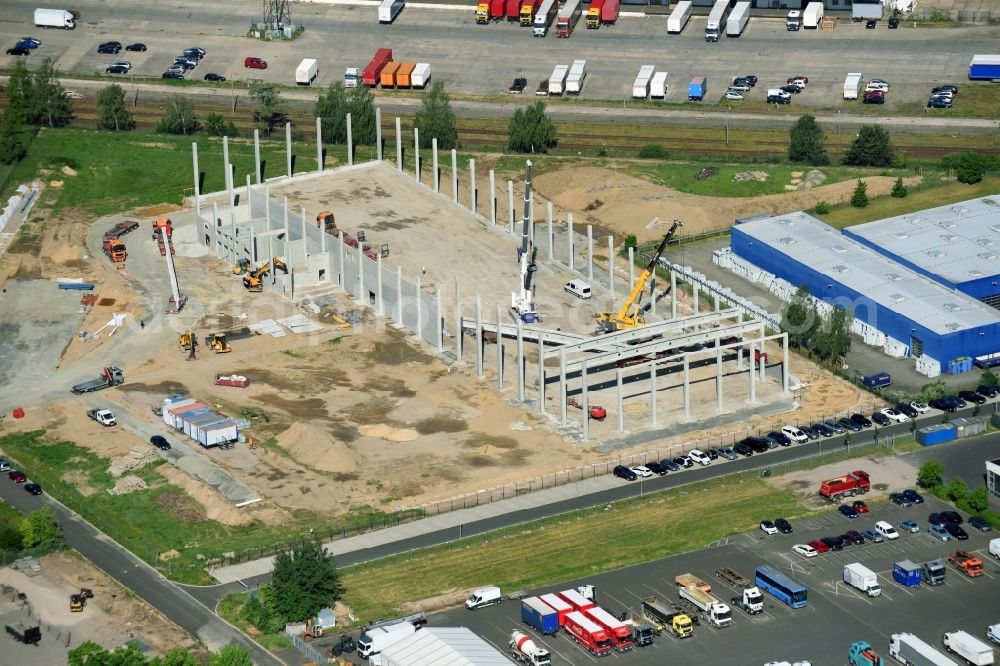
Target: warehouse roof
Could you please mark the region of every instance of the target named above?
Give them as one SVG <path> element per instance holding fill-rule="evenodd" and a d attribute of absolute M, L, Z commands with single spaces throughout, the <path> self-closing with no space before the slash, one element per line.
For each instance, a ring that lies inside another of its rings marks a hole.
<path fill-rule="evenodd" d="M 841 234 L 838 230 L 807 214 L 799 212 L 738 225 L 735 229 L 776 249 L 787 256 L 883 306 L 939 334 L 947 334 L 1000 322 L 1000 312 L 964 294 L 957 292 L 892 261 L 864 245 Z M 824 294 L 813 294 L 823 299 Z"/>
<path fill-rule="evenodd" d="M 511 666 L 511 661 L 484 640 L 465 627 L 435 627 L 424 628 L 381 651 L 382 663 L 396 666 Z"/>
<path fill-rule="evenodd" d="M 934 208 L 851 227 L 845 230 L 845 234 L 863 239 L 922 270 L 955 284 L 1000 275 L 1000 194 Z"/>

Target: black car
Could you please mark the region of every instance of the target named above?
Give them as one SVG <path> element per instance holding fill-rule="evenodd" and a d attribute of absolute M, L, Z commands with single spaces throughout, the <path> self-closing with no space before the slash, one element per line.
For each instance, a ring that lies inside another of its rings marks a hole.
<path fill-rule="evenodd" d="M 748 437 L 739 442 L 749 447 L 753 453 L 762 453 L 767 451 L 771 448 L 767 440 L 767 439 L 759 437 Z"/>
<path fill-rule="evenodd" d="M 183 73 L 176 71 L 167 71 L 162 74 L 162 79 L 184 79 Z"/>
<path fill-rule="evenodd" d="M 955 405 L 956 408 L 963 408 L 967 406 L 967 404 L 964 399 L 954 395 L 945 395 L 943 398 L 947 401 Z"/>
<path fill-rule="evenodd" d="M 886 426 L 891 425 L 892 421 L 884 414 L 880 412 L 876 412 L 872 414 L 871 420 L 878 425 L 882 426 Z"/>
<path fill-rule="evenodd" d="M 190 47 L 184 50 L 184 54 L 196 54 L 199 60 L 205 57 L 207 52 L 203 49 L 199 47 Z"/>
<path fill-rule="evenodd" d="M 986 403 L 986 397 L 976 392 L 966 390 L 959 392 L 959 397 L 963 400 L 977 404 L 981 405 Z"/>
<path fill-rule="evenodd" d="M 947 520 L 940 513 L 934 512 L 936 513 L 931 513 L 928 517 L 929 524 L 934 525 L 938 525 L 942 526 L 946 524 Z"/>
<path fill-rule="evenodd" d="M 834 536 L 830 537 L 824 537 L 820 539 L 829 549 L 836 551 L 842 550 L 844 546 L 844 542 L 842 537 L 838 536 Z"/>
<path fill-rule="evenodd" d="M 862 426 L 856 423 L 850 418 L 843 417 L 837 421 L 842 427 L 849 431 L 856 432 L 862 430 Z"/>
<path fill-rule="evenodd" d="M 958 540 L 967 540 L 969 537 L 965 530 L 960 525 L 949 522 L 944 525 L 945 528 L 952 537 Z"/>
<path fill-rule="evenodd" d="M 879 94 L 869 93 L 865 93 L 862 100 L 862 104 L 885 104 L 885 95 L 880 93 Z"/>
<path fill-rule="evenodd" d="M 517 77 L 519 78 L 515 78 L 512 84 L 508 89 L 508 94 L 522 94 L 527 85 L 527 78 Z"/>
<path fill-rule="evenodd" d="M 15 46 L 6 50 L 6 55 L 21 56 L 28 56 L 31 52 L 29 48 L 22 46 Z"/>
<path fill-rule="evenodd" d="M 678 456 L 673 459 L 673 462 L 681 468 L 689 468 L 693 466 L 693 461 L 689 457 L 685 456 Z"/>
<path fill-rule="evenodd" d="M 912 406 L 906 403 L 898 403 L 893 408 L 902 413 L 911 419 L 915 419 L 920 414 Z"/>
<path fill-rule="evenodd" d="M 869 19 L 866 23 L 866 29 L 872 29 L 872 30 L 876 29 L 877 23 L 877 19 Z"/>
<path fill-rule="evenodd" d="M 637 479 L 637 474 L 627 467 L 623 465 L 617 465 L 613 470 L 613 476 L 624 479 L 629 481 L 633 481 Z"/>
<path fill-rule="evenodd" d="M 985 385 L 981 385 L 977 387 L 976 392 L 988 398 L 992 398 L 1000 396 L 1000 392 L 996 387 Z"/>
<path fill-rule="evenodd" d="M 913 504 L 920 504 L 924 502 L 923 497 L 913 489 L 905 489 L 902 493 L 906 499 L 910 501 Z"/>
<path fill-rule="evenodd" d="M 173 66 L 182 68 L 187 71 L 194 69 L 195 65 L 189 61 L 185 59 L 178 58 L 173 61 Z"/>
<path fill-rule="evenodd" d="M 912 506 L 912 502 L 902 493 L 898 492 L 892 492 L 889 497 L 891 502 L 898 505 L 902 507 L 908 507 Z"/>
<path fill-rule="evenodd" d="M 118 54 L 122 49 L 121 43 L 117 42 L 106 42 L 99 45 L 98 49 L 98 53 L 105 54 Z"/>
<path fill-rule="evenodd" d="M 142 43 L 136 43 L 125 46 L 125 50 L 131 52 L 143 52 L 147 51 L 146 45 Z"/>
<path fill-rule="evenodd" d="M 758 81 L 758 77 L 754 75 L 743 75 L 737 78 L 740 80 L 743 80 L 749 83 L 751 87 L 755 86 Z"/>
<path fill-rule="evenodd" d="M 954 85 L 948 85 L 944 85 L 938 86 L 932 89 L 932 94 L 945 93 L 950 93 L 953 95 L 958 95 L 958 87 Z"/>
<path fill-rule="evenodd" d="M 812 424 L 811 428 L 815 431 L 818 432 L 820 436 L 825 437 L 830 437 L 834 436 L 835 432 L 830 427 L 823 423 Z"/>
<path fill-rule="evenodd" d="M 941 511 L 941 514 L 947 523 L 962 524 L 963 520 L 961 516 L 958 512 L 951 510 Z"/>
<path fill-rule="evenodd" d="M 673 472 L 679 471 L 682 468 L 675 463 L 670 459 L 664 459 L 660 461 L 660 465 L 664 467 L 670 471 Z"/>
<path fill-rule="evenodd" d="M 775 518 L 774 523 L 775 527 L 783 534 L 789 534 L 793 532 L 793 528 L 787 520 L 783 518 Z"/>
<path fill-rule="evenodd" d="M 658 462 L 645 462 L 645 466 L 653 473 L 661 476 L 666 475 L 668 471 L 667 468 L 662 465 Z"/>
<path fill-rule="evenodd" d="M 227 81 L 225 77 L 216 73 L 210 73 L 205 74 L 203 78 L 207 81 L 223 82 Z"/>
<path fill-rule="evenodd" d="M 789 104 L 791 100 L 790 101 L 790 97 L 780 96 L 774 95 L 770 95 L 766 98 L 767 103 L 782 104 Z"/>
<path fill-rule="evenodd" d="M 38 495 L 42 494 L 42 490 L 40 485 L 36 483 L 29 483 L 24 486 L 24 490 L 30 494 L 34 495 Z"/>
<path fill-rule="evenodd" d="M 979 516 L 973 516 L 968 519 L 968 524 L 972 527 L 982 532 L 988 532 L 992 530 L 991 524 L 983 518 Z"/>
<path fill-rule="evenodd" d="M 844 536 L 851 543 L 855 545 L 859 545 L 864 543 L 865 541 L 864 537 L 856 530 L 851 530 L 846 532 Z"/>
<path fill-rule="evenodd" d="M 710 460 L 714 461 L 719 458 L 719 454 L 715 448 L 709 448 L 704 451 L 707 456 L 708 456 Z"/>
<path fill-rule="evenodd" d="M 897 29 L 899 25 L 900 22 L 898 18 L 894 17 L 893 17 L 889 19 L 888 24 L 888 28 L 891 29 Z"/>
<path fill-rule="evenodd" d="M 736 453 L 741 455 L 745 457 L 749 457 L 753 455 L 753 449 L 747 444 L 743 442 L 739 442 L 732 448 Z"/>
<path fill-rule="evenodd" d="M 933 408 L 946 412 L 954 412 L 958 409 L 955 404 L 943 398 L 936 398 L 929 401 L 928 405 Z"/>
<path fill-rule="evenodd" d="M 850 420 L 852 421 L 862 428 L 867 428 L 873 425 L 871 420 L 864 415 L 860 413 L 856 413 L 850 416 Z"/>
<path fill-rule="evenodd" d="M 772 439 L 782 446 L 787 446 L 791 445 L 791 440 L 788 436 L 781 432 L 777 431 L 772 431 L 767 434 L 768 438 Z"/>
<path fill-rule="evenodd" d="M 793 84 L 786 84 L 788 85 L 781 86 L 780 90 L 790 94 L 799 94 L 801 91 L 800 87 Z"/>
<path fill-rule="evenodd" d="M 106 68 L 106 73 L 111 74 L 129 74 L 129 68 L 119 65 L 114 65 Z"/>
<path fill-rule="evenodd" d="M 169 443 L 164 437 L 159 435 L 155 435 L 150 438 L 150 443 L 157 447 L 159 449 L 164 451 L 172 449 Z"/>

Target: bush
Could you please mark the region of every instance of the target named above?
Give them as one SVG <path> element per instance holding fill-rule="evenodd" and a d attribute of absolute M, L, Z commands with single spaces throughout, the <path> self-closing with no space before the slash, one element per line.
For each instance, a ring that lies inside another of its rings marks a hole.
<path fill-rule="evenodd" d="M 891 191 L 891 196 L 895 198 L 905 198 L 908 194 L 908 190 L 906 186 L 902 183 L 902 178 L 897 178 L 896 182 L 895 182 Z"/>
<path fill-rule="evenodd" d="M 863 180 L 859 179 L 850 201 L 851 206 L 861 208 L 868 207 L 870 200 L 867 194 L 867 187 Z"/>
<path fill-rule="evenodd" d="M 646 144 L 639 149 L 638 157 L 645 159 L 669 159 L 669 151 L 663 146 L 659 144 Z"/>
<path fill-rule="evenodd" d="M 814 208 L 814 212 L 819 215 L 829 214 L 831 210 L 831 204 L 826 201 L 818 201 Z"/>

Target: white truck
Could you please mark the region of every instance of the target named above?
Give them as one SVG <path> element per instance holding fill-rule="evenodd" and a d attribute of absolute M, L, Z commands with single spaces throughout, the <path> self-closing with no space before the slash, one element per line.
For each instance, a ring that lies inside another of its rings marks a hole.
<path fill-rule="evenodd" d="M 410 78 L 411 82 L 411 88 L 416 89 L 423 89 L 428 85 L 431 79 L 431 68 L 429 63 L 416 63 L 416 64 Z"/>
<path fill-rule="evenodd" d="M 586 70 L 586 60 L 578 59 L 580 60 L 574 60 L 569 70 L 565 85 L 565 90 L 566 94 L 577 95 L 581 93 L 583 85 L 587 75 Z"/>
<path fill-rule="evenodd" d="M 844 83 L 843 92 L 843 99 L 848 100 L 854 100 L 858 98 L 863 76 L 862 73 L 848 73 Z"/>
<path fill-rule="evenodd" d="M 382 0 L 378 7 L 378 19 L 380 24 L 391 24 L 402 10 L 405 4 L 405 0 Z"/>
<path fill-rule="evenodd" d="M 667 32 L 670 34 L 677 34 L 681 33 L 691 17 L 692 11 L 692 4 L 691 0 L 682 0 L 669 15 L 667 25 Z"/>
<path fill-rule="evenodd" d="M 304 86 L 310 86 L 318 74 L 318 60 L 310 58 L 308 59 L 303 59 L 297 67 L 295 71 L 295 80 L 297 85 Z"/>
<path fill-rule="evenodd" d="M 995 538 L 990 540 L 988 549 L 991 556 L 1000 559 L 1000 538 Z"/>
<path fill-rule="evenodd" d="M 360 69 L 356 67 L 348 67 L 345 71 L 343 84 L 345 88 L 353 88 L 357 87 L 361 79 Z"/>
<path fill-rule="evenodd" d="M 527 664 L 531 666 L 549 666 L 551 662 L 550 652 L 538 646 L 530 636 L 523 632 L 514 629 L 511 635 L 509 643 L 511 657 L 516 661 L 523 664 Z"/>
<path fill-rule="evenodd" d="M 843 574 L 843 578 L 844 582 L 867 594 L 870 597 L 875 597 L 881 595 L 881 588 L 879 584 L 875 573 L 858 562 L 844 565 Z"/>
<path fill-rule="evenodd" d="M 959 630 L 944 633 L 942 643 L 946 650 L 959 656 L 974 666 L 991 666 L 995 663 L 993 649 L 987 644 L 967 632 Z"/>
<path fill-rule="evenodd" d="M 817 29 L 819 26 L 824 14 L 824 6 L 823 2 L 810 2 L 806 7 L 803 14 L 803 27 L 807 29 Z"/>
<path fill-rule="evenodd" d="M 87 411 L 88 417 L 106 427 L 115 426 L 117 423 L 116 418 L 110 410 L 104 409 L 93 409 Z"/>
<path fill-rule="evenodd" d="M 707 20 L 706 26 L 705 37 L 706 42 L 718 42 L 721 33 L 724 29 L 730 10 L 730 5 L 729 0 L 716 0 Z"/>
<path fill-rule="evenodd" d="M 687 602 L 706 615 L 709 622 L 719 628 L 730 626 L 732 622 L 732 613 L 730 607 L 713 596 L 708 591 L 695 587 L 679 586 L 678 591 L 680 599 Z"/>
<path fill-rule="evenodd" d="M 764 608 L 763 597 L 758 587 L 755 586 L 746 588 L 742 592 L 742 596 L 731 598 L 731 604 L 743 610 L 748 614 L 752 615 L 762 613 Z"/>
<path fill-rule="evenodd" d="M 650 82 L 650 92 L 649 97 L 652 99 L 664 99 L 666 95 L 668 86 L 668 72 L 664 71 L 655 72 Z"/>
<path fill-rule="evenodd" d="M 533 29 L 533 35 L 536 37 L 545 37 L 549 27 L 554 19 L 559 7 L 558 0 L 543 0 L 536 14 L 532 25 Z"/>
<path fill-rule="evenodd" d="M 901 663 L 910 666 L 957 666 L 954 661 L 950 659 L 933 647 L 911 633 L 891 634 L 889 646 L 889 655 Z"/>
<path fill-rule="evenodd" d="M 395 624 L 372 628 L 363 633 L 357 644 L 358 655 L 364 659 L 380 653 L 388 647 L 416 632 L 416 626 L 409 622 L 402 622 Z"/>
<path fill-rule="evenodd" d="M 748 23 L 750 12 L 750 2 L 744 1 L 736 4 L 726 21 L 726 36 L 732 38 L 738 38 L 742 33 Z"/>
<path fill-rule="evenodd" d="M 34 22 L 37 27 L 48 28 L 58 28 L 70 30 L 76 28 L 76 17 L 71 11 L 60 9 L 52 9 L 36 8 L 34 11 Z"/>
<path fill-rule="evenodd" d="M 800 10 L 791 10 L 787 13 L 786 20 L 786 31 L 798 31 L 801 26 L 802 15 Z"/>
<path fill-rule="evenodd" d="M 637 76 L 634 81 L 632 95 L 633 99 L 646 99 L 649 94 L 649 85 L 655 71 L 655 65 L 642 65 Z"/>
<path fill-rule="evenodd" d="M 553 96 L 561 96 L 565 91 L 564 89 L 569 70 L 569 66 L 565 65 L 556 65 L 549 79 L 548 95 Z"/>

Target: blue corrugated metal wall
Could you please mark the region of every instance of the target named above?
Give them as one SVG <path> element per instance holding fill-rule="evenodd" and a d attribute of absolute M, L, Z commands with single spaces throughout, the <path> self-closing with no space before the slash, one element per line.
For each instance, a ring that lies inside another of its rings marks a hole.
<path fill-rule="evenodd" d="M 897 312 L 882 306 L 842 284 L 834 278 L 820 273 L 794 259 L 783 252 L 746 234 L 738 225 L 731 229 L 731 247 L 736 255 L 796 286 L 807 285 L 814 296 L 853 311 L 855 318 L 870 324 L 887 335 L 908 345 L 912 336 L 922 340 L 925 355 L 940 361 L 944 373 L 949 361 L 962 356 L 978 356 L 996 352 L 1000 342 L 1000 323 L 944 335 L 937 334 Z"/>

